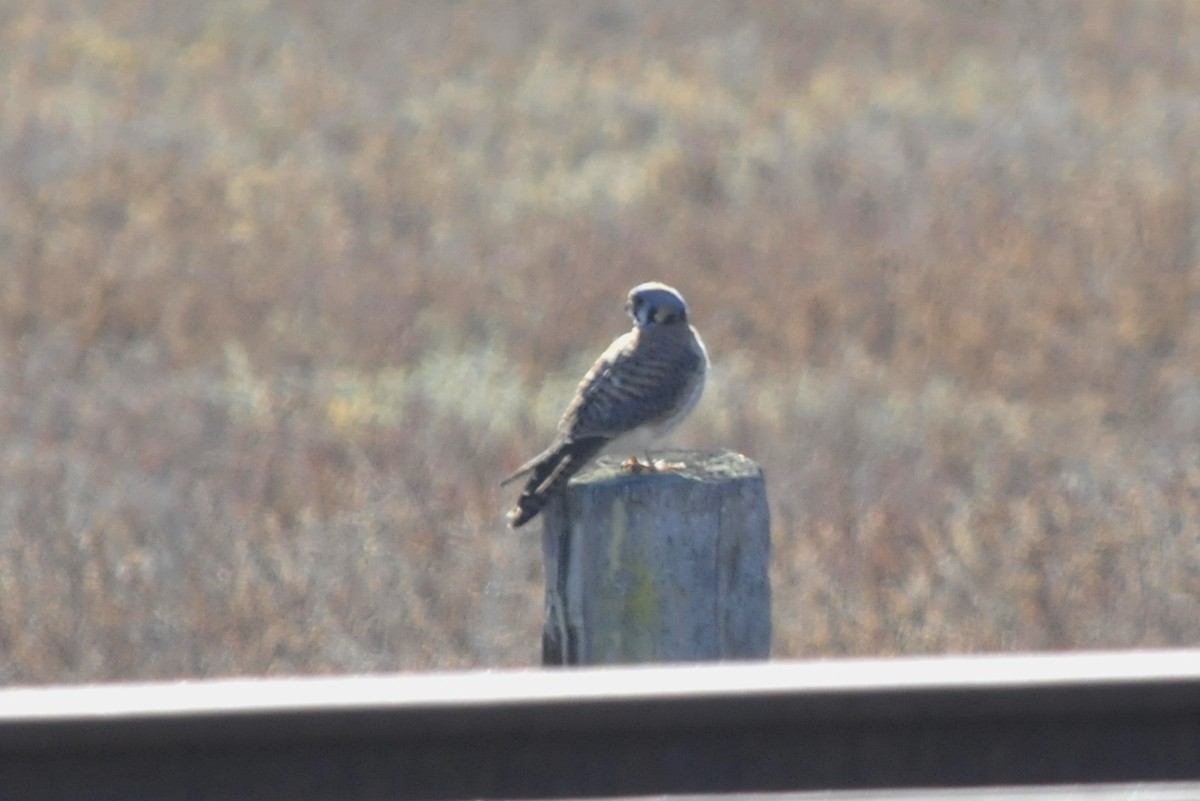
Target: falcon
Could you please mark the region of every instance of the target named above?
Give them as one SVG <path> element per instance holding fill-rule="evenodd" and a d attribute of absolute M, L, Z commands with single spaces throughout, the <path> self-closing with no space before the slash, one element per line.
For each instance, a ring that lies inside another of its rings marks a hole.
<path fill-rule="evenodd" d="M 518 528 L 536 516 L 568 480 L 605 449 L 619 442 L 642 449 L 680 424 L 702 395 L 709 364 L 706 349 L 697 331 L 689 324 L 687 306 L 680 292 L 658 281 L 639 284 L 629 292 L 626 308 L 634 323 L 632 330 L 613 341 L 583 378 L 560 421 L 556 437 L 548 447 L 500 483 L 502 487 L 522 477 L 528 477 L 517 503 L 507 516 L 510 527 Z M 657 470 L 661 465 L 640 462 L 634 456 L 625 464 L 632 469 Z"/>

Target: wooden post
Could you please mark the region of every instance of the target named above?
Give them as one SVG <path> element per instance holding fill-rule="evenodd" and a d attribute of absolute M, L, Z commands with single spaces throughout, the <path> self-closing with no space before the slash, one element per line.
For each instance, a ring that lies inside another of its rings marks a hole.
<path fill-rule="evenodd" d="M 769 514 L 761 469 L 747 457 L 729 451 L 652 453 L 654 459 L 684 466 L 669 471 L 636 473 L 621 467 L 622 460 L 607 457 L 571 481 L 565 493 L 552 500 L 545 510 L 543 543 L 546 572 L 546 618 L 543 639 L 543 665 L 574 665 L 768 658 L 771 638 L 770 591 L 768 572 L 770 545 Z"/>

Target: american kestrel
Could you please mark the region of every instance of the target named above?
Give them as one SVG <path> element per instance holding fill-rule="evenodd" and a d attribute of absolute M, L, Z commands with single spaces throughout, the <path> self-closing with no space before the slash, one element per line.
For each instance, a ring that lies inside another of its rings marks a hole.
<path fill-rule="evenodd" d="M 632 288 L 625 307 L 635 323 L 633 329 L 615 340 L 588 371 L 559 422 L 557 435 L 550 446 L 500 483 L 502 487 L 523 476 L 530 476 L 514 508 L 507 514 L 510 527 L 518 528 L 538 514 L 554 493 L 608 445 L 632 440 L 636 447 L 643 448 L 678 425 L 686 417 L 702 394 L 709 365 L 707 352 L 696 330 L 689 324 L 686 304 L 679 292 L 664 283 L 648 282 Z"/>

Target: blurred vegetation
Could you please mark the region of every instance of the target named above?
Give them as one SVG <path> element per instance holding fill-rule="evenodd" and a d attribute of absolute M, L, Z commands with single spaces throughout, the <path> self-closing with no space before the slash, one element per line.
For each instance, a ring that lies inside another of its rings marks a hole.
<path fill-rule="evenodd" d="M 737 448 L 763 464 L 774 508 L 776 656 L 1200 645 L 1200 266 L 1196 249 L 1200 163 L 1200 2 L 747 2 L 396 4 L 382 0 L 30 1 L 0 7 L 0 679 L 2 683 L 535 664 L 541 621 L 540 540 L 501 524 L 510 496 L 496 481 L 546 442 L 579 374 L 627 322 L 620 308 L 630 285 L 659 278 L 683 289 L 715 362 L 709 392 L 674 444 Z"/>

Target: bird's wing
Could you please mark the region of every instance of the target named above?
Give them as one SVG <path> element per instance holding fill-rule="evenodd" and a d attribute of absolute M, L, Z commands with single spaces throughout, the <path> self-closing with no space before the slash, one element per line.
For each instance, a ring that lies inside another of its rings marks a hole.
<path fill-rule="evenodd" d="M 543 452 L 534 457 L 522 465 L 512 473 L 500 481 L 499 486 L 504 487 L 527 474 L 536 466 L 539 461 L 547 455 Z"/>
<path fill-rule="evenodd" d="M 667 417 L 675 410 L 692 387 L 701 358 L 685 339 L 641 336 L 636 329 L 614 341 L 584 377 L 560 424 L 560 436 L 566 439 L 578 439 L 596 437 L 612 438 Z"/>
<path fill-rule="evenodd" d="M 602 443 L 647 424 L 656 422 L 670 415 L 693 389 L 704 356 L 685 341 L 639 339 L 639 332 L 634 330 L 615 340 L 596 361 L 579 384 L 574 398 L 562 416 L 557 437 L 546 450 L 533 457 L 501 482 L 502 487 L 537 470 L 547 459 L 570 443 L 589 440 L 593 455 Z"/>

